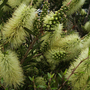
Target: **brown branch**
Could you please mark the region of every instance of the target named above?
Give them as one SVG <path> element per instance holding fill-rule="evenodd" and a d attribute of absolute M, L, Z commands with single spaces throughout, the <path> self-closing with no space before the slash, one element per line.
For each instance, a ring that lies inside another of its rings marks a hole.
<path fill-rule="evenodd" d="M 62 90 L 61 89 L 65 84 L 69 78 L 70 78 L 72 74 L 74 74 L 75 71 L 82 62 L 89 58 L 88 56 L 87 58 L 86 58 L 79 63 L 73 70 L 71 74 L 69 75 L 67 79 L 58 90 Z"/>
<path fill-rule="evenodd" d="M 36 37 L 32 42 L 29 47 L 24 56 L 20 63 L 23 64 L 24 61 L 28 54 L 30 50 L 30 48 L 31 50 L 33 46 L 38 39 L 38 37 Z"/>
<path fill-rule="evenodd" d="M 34 86 L 34 90 L 36 90 L 36 86 L 34 80 L 33 82 Z"/>
<path fill-rule="evenodd" d="M 33 0 L 32 0 L 30 4 L 30 6 L 32 6 Z"/>
<path fill-rule="evenodd" d="M 70 0 L 69 4 L 68 2 L 66 6 L 68 6 L 71 2 L 73 0 Z"/>
<path fill-rule="evenodd" d="M 38 54 L 32 57 L 34 58 L 43 54 L 41 53 L 39 54 Z"/>
<path fill-rule="evenodd" d="M 50 85 L 51 81 L 51 79 L 50 77 L 48 84 L 47 90 L 52 90 Z"/>

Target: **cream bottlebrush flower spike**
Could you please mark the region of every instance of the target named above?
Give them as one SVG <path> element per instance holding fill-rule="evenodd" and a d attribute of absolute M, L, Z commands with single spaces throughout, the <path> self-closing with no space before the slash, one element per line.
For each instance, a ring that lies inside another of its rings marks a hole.
<path fill-rule="evenodd" d="M 81 63 L 77 68 L 74 73 L 69 79 L 69 82 L 70 80 L 73 88 L 71 89 L 76 90 L 84 90 L 82 89 L 86 90 L 90 90 L 90 89 L 86 89 L 86 88 L 88 85 L 89 82 L 90 85 L 90 80 L 88 83 L 87 82 L 88 78 L 90 75 L 90 63 L 89 59 L 87 59 Z M 70 74 L 71 74 L 73 69 L 82 61 L 80 60 L 83 60 L 88 57 L 89 48 L 84 48 L 86 49 L 83 49 L 81 53 L 77 59 L 72 63 L 71 64 L 71 65 L 68 70 L 65 76 L 67 78 L 68 78 Z"/>
<path fill-rule="evenodd" d="M 69 3 L 70 3 L 69 5 L 69 9 L 70 8 L 67 12 L 68 15 L 73 14 L 75 12 L 84 4 L 85 0 L 66 0 L 63 2 L 63 6 L 65 6 Z"/>
<path fill-rule="evenodd" d="M 24 80 L 23 70 L 22 69 L 18 60 L 18 58 L 15 52 L 11 51 L 12 50 L 8 50 L 7 49 L 6 54 L 3 54 L 0 50 L 0 78 L 3 78 L 5 88 L 6 87 L 8 86 L 13 88 L 13 85 L 15 89 L 16 87 L 17 89 L 18 85 L 22 85 Z"/>
<path fill-rule="evenodd" d="M 45 33 L 46 35 L 41 38 L 41 41 L 44 40 L 43 43 L 41 44 L 41 46 L 44 46 L 45 42 L 47 42 L 50 43 L 50 46 L 54 48 L 53 46 L 55 44 L 55 41 L 57 41 L 59 39 L 60 41 L 61 33 L 62 33 L 62 29 L 63 29 L 63 24 L 57 24 L 56 26 L 53 27 L 53 30 L 56 30 L 53 32 L 53 34 L 51 34 L 50 32 L 47 32 Z M 52 42 L 51 41 L 52 41 Z M 51 42 L 51 43 L 50 42 Z M 42 47 L 41 47 L 42 48 Z"/>
<path fill-rule="evenodd" d="M 78 34 L 79 33 L 74 33 L 69 35 L 68 35 L 63 38 L 59 38 L 54 42 L 53 46 L 58 47 L 65 49 L 66 49 L 66 47 L 70 48 L 72 46 L 70 45 L 74 45 L 72 44 L 78 41 L 77 40 L 81 39 L 80 38 Z M 57 44 L 57 42 L 58 42 L 58 43 Z"/>
<path fill-rule="evenodd" d="M 16 48 L 22 44 L 25 40 L 26 35 L 27 37 L 26 31 L 22 28 L 24 27 L 26 27 L 29 28 L 27 27 L 31 28 L 29 27 L 33 25 L 30 23 L 31 22 L 33 22 L 33 18 L 35 17 L 35 9 L 33 8 L 29 9 L 31 8 L 25 5 L 26 4 L 21 4 L 16 10 L 13 14 L 12 18 L 9 19 L 9 20 L 4 26 L 2 30 L 3 38 L 5 42 L 9 42 L 10 43 L 12 48 Z M 27 20 L 28 17 L 28 22 Z M 29 21 L 30 19 L 30 22 Z M 32 25 L 29 25 L 30 24 Z"/>
<path fill-rule="evenodd" d="M 90 32 L 90 21 L 89 21 L 85 23 L 84 28 L 87 32 Z"/>
<path fill-rule="evenodd" d="M 16 8 L 14 7 L 19 6 L 22 0 L 15 0 L 11 1 L 13 0 L 8 0 L 7 4 L 9 5 L 13 8 Z"/>
<path fill-rule="evenodd" d="M 82 15 L 86 15 L 87 14 L 85 10 L 83 9 L 81 9 L 80 14 Z"/>
<path fill-rule="evenodd" d="M 44 55 L 47 58 L 47 61 L 50 64 L 51 68 L 49 69 L 54 70 L 55 68 L 59 64 L 60 61 L 62 61 L 64 59 L 65 56 L 64 56 L 65 51 L 63 49 L 57 47 L 57 48 L 54 48 L 54 49 L 52 48 L 52 49 L 50 49 L 48 51 L 44 53 Z M 56 55 L 59 54 L 59 55 Z M 58 53 L 56 54 L 56 53 Z M 58 56 L 60 56 L 58 57 Z M 63 56 L 64 56 L 64 57 Z M 63 58 L 62 58 L 63 57 Z"/>
<path fill-rule="evenodd" d="M 86 49 L 84 48 L 90 47 L 90 33 L 88 33 L 81 41 L 79 45 L 79 47 L 82 49 Z"/>
<path fill-rule="evenodd" d="M 55 47 L 56 44 L 58 40 L 60 41 L 63 28 L 63 24 L 58 24 L 52 28 L 54 29 L 52 30 L 56 30 L 52 33 L 54 34 L 51 36 L 51 44 L 50 42 L 51 48 L 56 48 L 58 46 Z"/>

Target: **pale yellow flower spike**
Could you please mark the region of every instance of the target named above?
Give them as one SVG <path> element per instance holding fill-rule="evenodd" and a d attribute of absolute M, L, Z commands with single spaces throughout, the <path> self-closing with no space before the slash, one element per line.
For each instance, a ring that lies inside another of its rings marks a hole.
<path fill-rule="evenodd" d="M 34 21 L 35 13 L 35 9 L 31 8 L 31 10 L 29 6 L 28 8 L 25 4 L 21 4 L 16 10 L 13 14 L 12 16 L 13 17 L 9 19 L 9 20 L 4 26 L 2 30 L 3 38 L 5 42 L 9 42 L 10 43 L 12 48 L 18 48 L 24 41 L 25 43 L 25 38 L 27 35 L 26 31 L 22 28 L 24 27 L 28 27 L 27 28 L 32 29 L 33 25 L 29 23 Z M 34 14 L 31 14 L 32 13 Z M 31 28 L 30 27 L 31 25 Z"/>
<path fill-rule="evenodd" d="M 13 8 L 20 5 L 20 4 L 22 0 L 15 0 L 11 1 L 13 0 L 8 0 L 7 4 L 11 6 Z"/>
<path fill-rule="evenodd" d="M 84 65 L 88 63 L 89 59 L 86 60 L 79 65 L 72 76 L 69 78 L 69 81 L 71 81 L 72 87 L 73 90 L 83 90 L 83 88 L 88 85 L 87 80 L 88 80 L 88 76 L 90 76 L 90 71 L 89 70 L 90 70 L 90 68 L 89 68 L 90 64 L 89 64 L 88 69 L 87 69 L 87 66 Z M 68 78 L 70 74 L 72 73 L 72 71 L 81 62 L 81 60 L 83 60 L 88 57 L 89 48 L 86 48 L 82 50 L 81 54 L 79 56 L 73 63 L 71 63 L 71 65 L 68 70 L 66 75 L 65 75 L 66 78 Z M 85 90 L 90 90 L 90 89 L 85 89 Z M 90 81 L 89 84 L 90 84 Z M 80 76 L 80 75 L 82 75 Z M 89 62 L 90 63 L 90 62 Z M 87 70 L 86 69 L 87 69 Z"/>
<path fill-rule="evenodd" d="M 84 4 L 85 0 L 66 0 L 63 2 L 63 6 L 68 5 L 66 4 L 71 3 L 69 4 L 70 10 L 68 10 L 67 14 L 69 15 L 74 13 L 75 12 Z"/>
<path fill-rule="evenodd" d="M 89 21 L 85 23 L 84 27 L 85 31 L 90 32 L 90 21 Z"/>
<path fill-rule="evenodd" d="M 58 46 L 56 44 L 59 39 L 60 42 L 62 30 L 63 28 L 63 24 L 58 24 L 52 28 L 54 29 L 52 30 L 56 30 L 53 32 L 53 34 L 51 38 L 51 48 L 56 48 Z M 56 45 L 56 46 L 55 47 L 55 45 Z"/>
<path fill-rule="evenodd" d="M 13 85 L 15 89 L 16 87 L 17 89 L 18 85 L 23 85 L 24 78 L 23 71 L 18 60 L 18 58 L 15 52 L 10 51 L 12 50 L 7 50 L 7 55 L 6 53 L 4 57 L 4 55 L 0 50 L 0 78 L 3 78 L 5 88 L 6 87 L 8 86 L 13 88 Z"/>

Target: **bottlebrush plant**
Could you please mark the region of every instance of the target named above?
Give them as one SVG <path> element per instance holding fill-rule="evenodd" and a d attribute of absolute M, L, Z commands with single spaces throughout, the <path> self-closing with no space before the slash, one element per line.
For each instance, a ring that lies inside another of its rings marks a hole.
<path fill-rule="evenodd" d="M 61 0 L 60 5 L 60 9 L 56 8 L 55 10 L 51 10 L 50 6 L 53 5 L 53 0 L 21 0 L 0 0 L 0 86 L 2 90 L 56 90 L 90 90 L 90 76 L 89 72 L 90 64 L 90 24 L 89 20 L 90 14 L 90 8 L 87 13 L 82 7 L 84 5 L 85 1 L 86 0 Z M 42 12 L 40 13 L 39 14 L 38 9 L 41 5 L 43 7 L 41 8 Z"/>

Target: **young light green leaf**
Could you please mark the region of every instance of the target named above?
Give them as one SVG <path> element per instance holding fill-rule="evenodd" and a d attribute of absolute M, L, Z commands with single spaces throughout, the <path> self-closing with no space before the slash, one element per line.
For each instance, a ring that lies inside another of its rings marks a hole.
<path fill-rule="evenodd" d="M 62 77 L 62 76 L 59 72 L 58 74 L 61 79 Z"/>
<path fill-rule="evenodd" d="M 63 74 L 66 75 L 67 71 L 67 69 L 66 69 Z"/>
<path fill-rule="evenodd" d="M 28 76 L 31 81 L 32 81 L 32 78 L 29 76 Z"/>
<path fill-rule="evenodd" d="M 51 78 L 51 74 L 49 73 L 47 73 L 49 80 Z"/>
<path fill-rule="evenodd" d="M 55 74 L 52 74 L 51 77 L 52 79 Z"/>
<path fill-rule="evenodd" d="M 34 81 L 34 75 L 32 78 L 29 76 L 28 76 L 31 81 Z"/>

